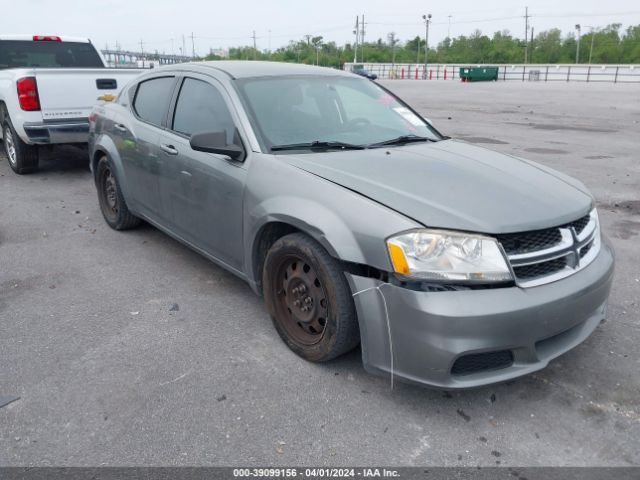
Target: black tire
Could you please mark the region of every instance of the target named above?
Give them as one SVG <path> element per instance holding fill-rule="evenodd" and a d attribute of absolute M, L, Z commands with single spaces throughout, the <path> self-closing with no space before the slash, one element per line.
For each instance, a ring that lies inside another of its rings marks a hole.
<path fill-rule="evenodd" d="M 359 344 L 360 338 L 356 311 L 350 289 L 339 261 L 334 258 L 319 244 L 305 234 L 295 233 L 284 236 L 276 241 L 266 255 L 262 277 L 265 303 L 278 333 L 292 351 L 309 361 L 322 362 L 330 360 L 350 351 Z"/>
<path fill-rule="evenodd" d="M 3 126 L 3 139 L 4 149 L 10 166 L 13 171 L 18 174 L 26 174 L 34 172 L 38 169 L 39 157 L 38 147 L 34 145 L 29 145 L 22 141 L 16 132 L 9 118 L 5 112 L 5 120 Z"/>
<path fill-rule="evenodd" d="M 142 222 L 139 218 L 130 213 L 117 182 L 114 170 L 108 157 L 104 156 L 100 158 L 96 167 L 95 180 L 98 193 L 98 197 L 101 211 L 106 222 L 110 227 L 116 230 L 125 230 L 132 229 L 138 226 Z"/>

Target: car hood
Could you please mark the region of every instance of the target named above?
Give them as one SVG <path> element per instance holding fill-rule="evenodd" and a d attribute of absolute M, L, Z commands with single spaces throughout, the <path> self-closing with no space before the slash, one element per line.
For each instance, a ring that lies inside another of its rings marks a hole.
<path fill-rule="evenodd" d="M 426 226 L 496 234 L 539 229 L 568 223 L 586 214 L 593 204 L 593 197 L 579 181 L 539 164 L 458 141 L 446 140 L 440 142 L 356 151 L 324 152 L 320 153 L 281 155 L 282 159 L 291 165 L 365 196 L 398 212 Z"/>

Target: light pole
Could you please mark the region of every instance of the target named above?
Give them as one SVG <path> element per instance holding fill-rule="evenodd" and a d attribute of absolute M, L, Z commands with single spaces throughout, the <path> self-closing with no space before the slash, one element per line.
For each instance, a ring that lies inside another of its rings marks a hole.
<path fill-rule="evenodd" d="M 594 28 L 593 26 L 589 26 L 590 30 L 591 38 L 591 43 L 589 57 L 589 62 L 588 60 L 589 65 L 591 65 L 592 55 L 594 44 L 595 35 Z"/>
<path fill-rule="evenodd" d="M 423 75 L 423 79 L 427 79 L 428 54 L 428 42 L 429 26 L 432 16 L 431 14 L 426 14 L 428 15 L 423 15 L 423 19 L 425 22 L 425 58 Z"/>
<path fill-rule="evenodd" d="M 448 15 L 448 25 L 447 38 L 451 39 L 450 38 L 450 33 L 451 21 L 452 15 Z"/>
<path fill-rule="evenodd" d="M 575 28 L 577 32 L 577 38 L 576 57 L 576 62 L 574 63 L 578 64 L 579 62 L 580 38 L 581 40 L 581 25 L 576 23 Z"/>

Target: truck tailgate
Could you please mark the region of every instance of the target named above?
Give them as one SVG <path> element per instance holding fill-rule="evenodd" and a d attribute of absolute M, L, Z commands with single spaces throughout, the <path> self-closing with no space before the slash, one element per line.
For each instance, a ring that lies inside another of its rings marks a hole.
<path fill-rule="evenodd" d="M 115 95 L 131 80 L 140 74 L 144 70 L 124 69 L 34 69 L 42 113 L 43 120 L 48 121 L 87 118 L 92 108 L 98 101 L 99 96 L 107 94 Z"/>

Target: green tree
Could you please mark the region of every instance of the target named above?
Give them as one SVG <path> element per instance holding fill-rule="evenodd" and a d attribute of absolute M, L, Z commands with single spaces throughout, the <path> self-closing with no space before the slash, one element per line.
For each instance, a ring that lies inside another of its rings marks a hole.
<path fill-rule="evenodd" d="M 472 35 L 446 39 L 429 49 L 428 63 L 520 63 L 524 61 L 524 41 L 513 37 L 508 30 L 495 32 L 491 38 L 477 29 Z M 340 68 L 344 63 L 354 61 L 354 47 L 350 43 L 340 47 L 334 41 L 325 41 L 323 36 L 307 36 L 303 39 L 292 41 L 287 45 L 272 52 L 255 51 L 252 46 L 239 46 L 229 49 L 229 58 L 247 60 L 257 59 L 322 65 Z M 620 24 L 611 24 L 603 28 L 585 32 L 580 39 L 580 63 L 587 63 L 591 52 L 592 63 L 640 63 L 640 25 L 628 27 L 622 34 Z M 402 43 L 394 32 L 390 32 L 385 40 L 379 39 L 359 45 L 359 60 L 369 63 L 424 63 L 424 41 L 419 35 Z M 577 44 L 576 36 L 570 32 L 564 39 L 560 29 L 551 29 L 537 34 L 529 48 L 531 63 L 575 63 Z M 217 59 L 216 55 L 210 54 L 205 59 Z"/>

